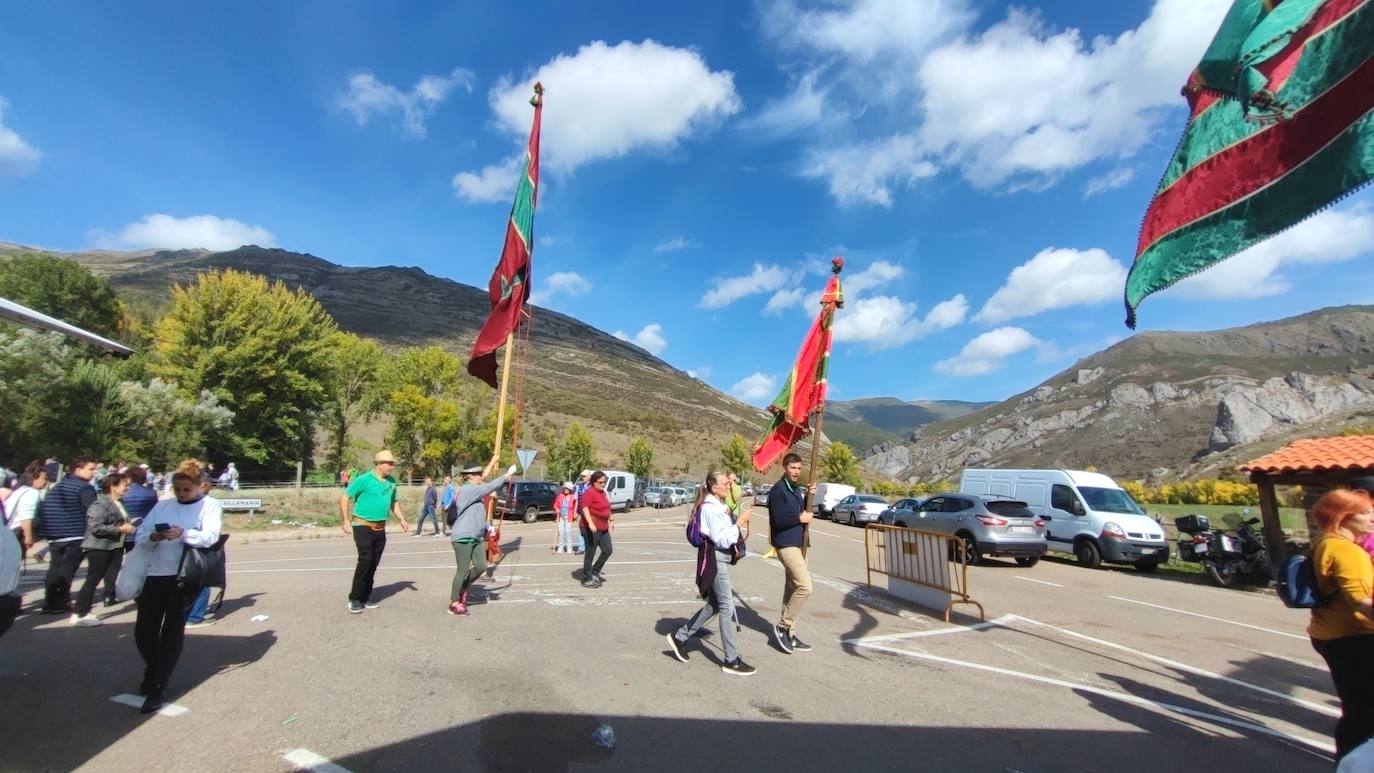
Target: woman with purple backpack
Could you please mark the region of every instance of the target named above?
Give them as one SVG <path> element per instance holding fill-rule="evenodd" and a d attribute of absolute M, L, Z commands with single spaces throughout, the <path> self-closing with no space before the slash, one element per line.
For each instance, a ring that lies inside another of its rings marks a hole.
<path fill-rule="evenodd" d="M 683 663 L 689 660 L 681 647 L 707 624 L 713 616 L 718 617 L 724 653 L 721 669 L 726 674 L 747 676 L 756 673 L 756 669 L 744 662 L 737 652 L 734 637 L 735 611 L 730 569 L 735 545 L 748 537 L 750 514 L 746 510 L 736 522 L 723 500 L 731 488 L 726 472 L 712 471 L 706 475 L 704 488 L 699 496 L 691 517 L 695 520 L 701 538 L 696 569 L 697 583 L 705 604 L 690 621 L 666 636 L 672 656 Z"/>

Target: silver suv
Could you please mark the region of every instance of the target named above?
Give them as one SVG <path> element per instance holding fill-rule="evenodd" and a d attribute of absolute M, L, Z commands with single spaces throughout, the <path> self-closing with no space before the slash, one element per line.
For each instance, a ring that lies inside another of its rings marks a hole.
<path fill-rule="evenodd" d="M 941 493 L 931 497 L 917 507 L 914 518 L 904 518 L 908 527 L 952 534 L 963 541 L 969 565 L 978 564 L 982 556 L 1011 556 L 1022 567 L 1034 566 L 1047 550 L 1045 521 L 1034 514 L 1023 501 L 958 493 Z"/>

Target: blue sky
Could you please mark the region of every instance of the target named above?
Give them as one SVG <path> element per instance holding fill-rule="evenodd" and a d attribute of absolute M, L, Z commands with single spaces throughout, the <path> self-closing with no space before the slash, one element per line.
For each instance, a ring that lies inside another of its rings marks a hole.
<path fill-rule="evenodd" d="M 1014 6 L 976 0 L 762 0 L 758 2 L 530 4 L 506 12 L 484 3 L 242 3 L 192 7 L 171 3 L 25 3 L 8 8 L 0 43 L 0 239 L 58 249 L 275 245 L 350 265 L 402 265 L 482 287 L 497 259 L 531 110 L 525 102 L 535 77 L 548 87 L 534 283 L 540 302 L 639 343 L 673 364 L 753 403 L 769 402 L 791 363 L 833 254 L 846 256 L 849 303 L 838 318 L 831 394 L 997 401 L 1031 386 L 1127 334 L 1119 297 L 1142 214 L 1186 118 L 1179 89 L 1228 6 L 1228 0 L 1047 0 Z M 1245 324 L 1373 298 L 1374 198 L 1368 192 L 1143 305 L 1141 330 L 1201 330 Z"/>

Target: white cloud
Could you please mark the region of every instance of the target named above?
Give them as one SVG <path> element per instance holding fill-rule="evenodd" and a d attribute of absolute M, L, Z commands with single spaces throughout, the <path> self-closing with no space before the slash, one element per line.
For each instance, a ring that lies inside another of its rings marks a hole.
<path fill-rule="evenodd" d="M 1286 266 L 1342 262 L 1374 251 L 1374 212 L 1366 205 L 1343 210 L 1327 210 L 1198 274 L 1183 280 L 1164 292 L 1182 299 L 1230 299 L 1267 297 L 1282 294 L 1291 289 L 1291 281 L 1279 271 Z"/>
<path fill-rule="evenodd" d="M 546 305 L 558 296 L 571 297 L 588 293 L 592 288 L 592 282 L 576 272 L 566 271 L 551 274 L 541 282 L 535 281 L 535 289 L 530 298 L 530 303 L 537 305 Z"/>
<path fill-rule="evenodd" d="M 411 89 L 405 92 L 381 81 L 371 71 L 363 70 L 349 76 L 346 90 L 337 95 L 335 104 L 351 113 L 359 126 L 365 126 L 373 117 L 399 117 L 403 134 L 422 139 L 426 134 L 425 120 L 456 86 L 471 92 L 475 77 L 471 71 L 458 67 L 445 76 L 426 75 L 419 79 Z"/>
<path fill-rule="evenodd" d="M 538 237 L 537 242 L 539 246 L 549 248 L 547 247 L 565 246 L 573 241 L 571 237 L 558 237 L 545 235 Z"/>
<path fill-rule="evenodd" d="M 800 79 L 793 91 L 784 97 L 769 102 L 760 112 L 741 123 L 741 128 L 761 131 L 777 135 L 788 134 L 822 122 L 826 118 L 824 89 L 816 87 L 820 70 L 811 70 Z M 828 117 L 834 121 L 838 116 L 832 115 Z"/>
<path fill-rule="evenodd" d="M 8 103 L 0 96 L 0 177 L 16 177 L 25 175 L 32 171 L 42 156 L 41 152 L 26 142 L 18 133 L 4 125 L 3 119 Z"/>
<path fill-rule="evenodd" d="M 1006 20 L 971 38 L 964 38 L 932 52 L 921 64 L 918 72 L 923 118 L 919 133 L 925 150 L 962 169 L 965 177 L 978 188 L 1042 188 L 1054 183 L 1062 173 L 1101 158 L 1130 157 L 1148 141 L 1163 108 L 1182 105 L 1178 90 L 1212 38 L 1231 0 L 1157 0 L 1148 18 L 1137 29 L 1085 41 L 1078 29 L 1052 30 L 1035 15 L 1014 7 Z"/>
<path fill-rule="evenodd" d="M 764 306 L 763 313 L 767 315 L 778 315 L 790 308 L 803 305 L 806 298 L 806 292 L 804 288 L 797 287 L 777 291 Z"/>
<path fill-rule="evenodd" d="M 666 349 L 667 345 L 666 339 L 662 336 L 662 326 L 658 322 L 647 325 L 632 337 L 622 330 L 616 330 L 611 334 L 615 337 L 634 344 L 644 349 L 653 355 L 657 355 Z"/>
<path fill-rule="evenodd" d="M 1006 281 L 992 296 L 975 316 L 974 320 L 993 324 L 1046 311 L 1078 305 L 1094 304 L 1120 298 L 1126 277 L 1126 268 L 1101 249 L 1080 250 L 1064 248 L 1047 248 L 1025 263 L 1012 270 Z"/>
<path fill-rule="evenodd" d="M 1135 176 L 1135 170 L 1131 167 L 1118 167 L 1104 174 L 1092 178 L 1084 185 L 1084 197 L 1088 198 L 1123 187 L 1133 180 Z"/>
<path fill-rule="evenodd" d="M 730 390 L 733 395 L 744 402 L 755 404 L 771 401 L 776 395 L 778 388 L 777 378 L 760 372 L 756 372 L 735 383 Z"/>
<path fill-rule="evenodd" d="M 834 4 L 842 7 L 824 10 L 800 10 L 792 0 L 780 0 L 765 10 L 764 23 L 769 32 L 786 46 L 810 48 L 823 55 L 831 55 L 857 64 L 874 63 L 885 69 L 897 67 L 919 56 L 933 45 L 966 27 L 974 17 L 966 0 L 856 0 Z"/>
<path fill-rule="evenodd" d="M 478 172 L 460 172 L 453 177 L 452 184 L 458 197 L 474 203 L 489 203 L 513 200 L 517 181 L 523 167 L 524 154 L 510 157 L 501 162 L 487 166 Z"/>
<path fill-rule="evenodd" d="M 778 266 L 755 263 L 752 273 L 746 276 L 728 277 L 721 277 L 714 280 L 714 286 L 702 296 L 699 305 L 709 309 L 723 308 L 740 299 L 752 295 L 775 291 L 785 286 L 790 279 L 789 273 Z"/>
<path fill-rule="evenodd" d="M 1041 342 L 1024 329 L 1017 327 L 1000 327 L 982 334 L 973 339 L 954 357 L 936 362 L 936 371 L 955 376 L 970 376 L 987 374 L 1000 369 L 1007 357 L 1029 349 L 1041 346 Z"/>
<path fill-rule="evenodd" d="M 892 192 L 895 187 L 909 188 L 918 181 L 935 175 L 939 168 L 926 158 L 915 137 L 909 134 L 899 134 L 883 139 L 840 146 L 815 148 L 809 151 L 801 167 L 801 176 L 826 180 L 831 194 L 840 204 L 845 206 L 863 203 L 891 207 Z"/>
<path fill-rule="evenodd" d="M 873 262 L 866 268 L 845 278 L 841 287 L 847 296 L 857 296 L 872 288 L 879 287 L 885 287 L 904 273 L 904 269 L 899 265 L 881 260 Z M 820 296 L 817 296 L 817 304 Z"/>
<path fill-rule="evenodd" d="M 713 71 L 697 51 L 646 40 L 640 43 L 625 41 L 613 46 L 601 41 L 589 42 L 572 55 L 560 54 L 542 66 L 529 78 L 503 78 L 491 92 L 490 102 L 500 125 L 523 142 L 529 131 L 532 111 L 528 103 L 534 81 L 541 81 L 546 88 L 540 161 L 555 171 L 570 171 L 591 161 L 619 157 L 641 148 L 674 149 L 684 139 L 710 130 L 741 108 L 731 71 Z"/>
<path fill-rule="evenodd" d="M 704 366 L 694 369 L 688 369 L 686 372 L 689 377 L 704 381 L 704 380 L 709 378 L 712 372 L 712 368 L 709 366 Z"/>
<path fill-rule="evenodd" d="M 277 245 L 275 236 L 265 228 L 207 214 L 178 218 L 163 214 L 151 214 L 134 223 L 128 224 L 116 234 L 98 230 L 90 232 L 89 236 L 96 246 L 105 249 L 125 250 L 148 249 L 187 249 L 200 248 L 215 251 L 231 250 L 249 244 L 265 247 L 273 247 Z"/>
<path fill-rule="evenodd" d="M 836 314 L 833 332 L 835 342 L 866 343 L 872 352 L 901 346 L 962 323 L 969 309 L 965 295 L 959 294 L 936 305 L 923 317 L 917 316 L 918 304 L 901 300 L 893 296 L 866 297 L 846 302 L 844 309 Z"/>
<path fill-rule="evenodd" d="M 656 245 L 653 252 L 658 253 L 682 250 L 695 248 L 701 245 L 694 240 L 688 238 L 683 235 L 680 235 Z"/>

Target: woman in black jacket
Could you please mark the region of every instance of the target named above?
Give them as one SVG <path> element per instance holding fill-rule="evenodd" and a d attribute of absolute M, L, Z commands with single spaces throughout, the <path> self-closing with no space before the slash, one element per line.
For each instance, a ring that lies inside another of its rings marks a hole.
<path fill-rule="evenodd" d="M 86 534 L 81 544 L 88 567 L 85 581 L 78 595 L 75 613 L 71 620 L 74 625 L 84 627 L 102 625 L 102 620 L 91 613 L 97 585 L 104 579 L 107 604 L 113 604 L 115 583 L 122 565 L 124 537 L 135 530 L 120 501 L 128 488 L 130 479 L 127 473 L 110 473 L 100 480 L 101 493 L 88 509 Z"/>

